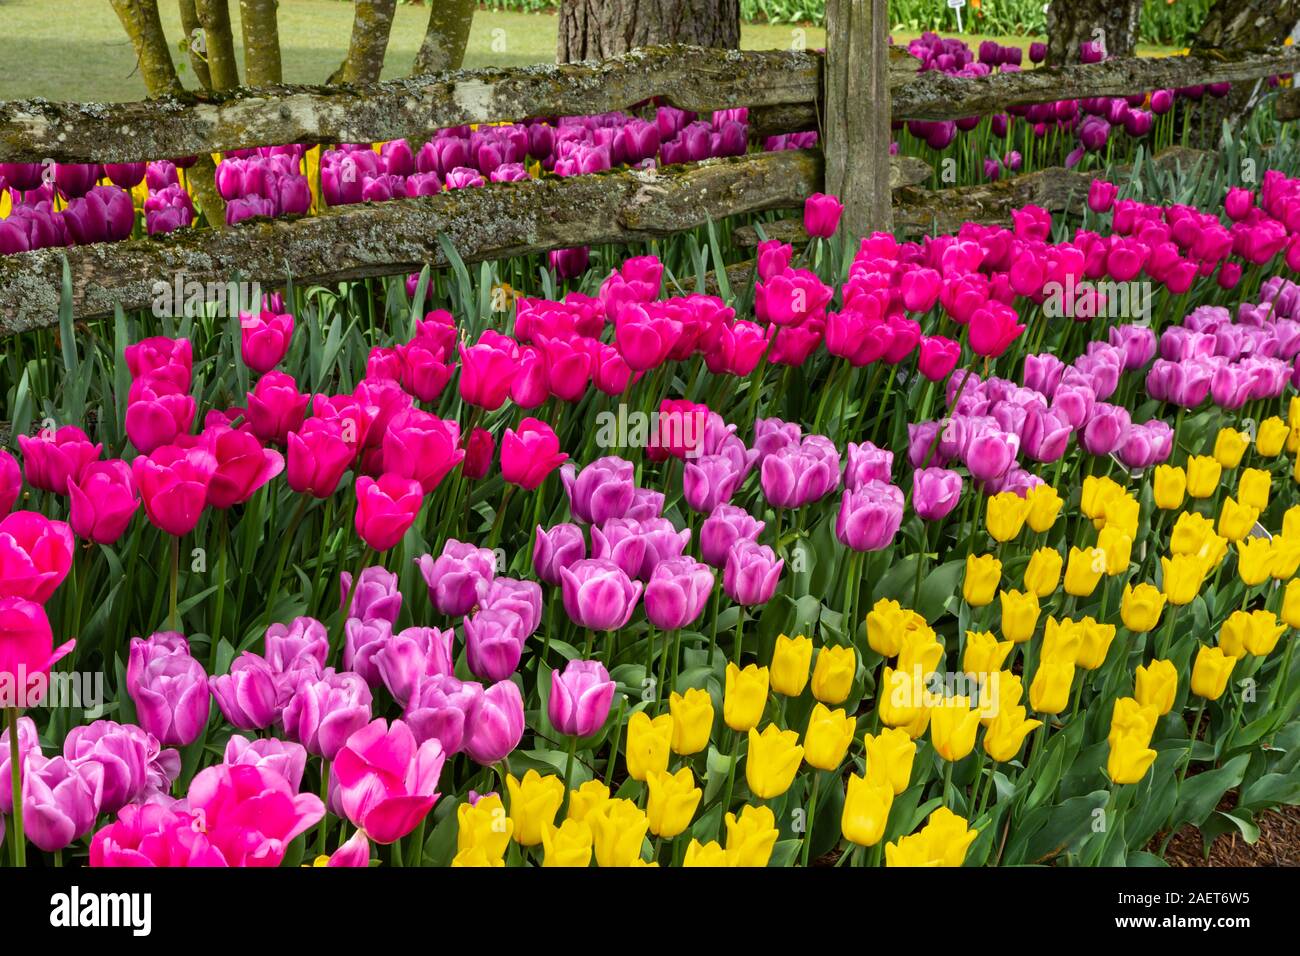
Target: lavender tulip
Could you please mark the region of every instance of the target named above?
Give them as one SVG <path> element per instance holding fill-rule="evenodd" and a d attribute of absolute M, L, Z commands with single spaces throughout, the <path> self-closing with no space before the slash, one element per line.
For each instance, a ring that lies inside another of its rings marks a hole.
<path fill-rule="evenodd" d="M 446 542 L 440 556 L 436 559 L 427 553 L 416 561 L 428 587 L 431 604 L 441 613 L 453 617 L 463 616 L 477 604 L 495 575 L 495 556 L 492 551 L 452 539 Z"/>
<path fill-rule="evenodd" d="M 553 586 L 560 585 L 562 568 L 569 567 L 575 562 L 586 558 L 586 543 L 581 529 L 574 523 L 560 523 L 547 530 L 537 525 L 534 542 L 533 565 L 535 572 L 541 580 Z"/>
<path fill-rule="evenodd" d="M 742 508 L 722 503 L 701 524 L 699 541 L 702 559 L 716 569 L 725 566 L 730 548 L 738 540 L 743 538 L 756 541 L 766 524 L 756 519 Z"/>
<path fill-rule="evenodd" d="M 616 687 L 602 663 L 592 660 L 570 660 L 562 673 L 557 669 L 551 671 L 551 689 L 548 705 L 548 716 L 553 726 L 562 734 L 574 737 L 587 737 L 597 732 L 604 724 L 608 716 Z"/>
<path fill-rule="evenodd" d="M 629 577 L 637 577 L 646 559 L 647 545 L 640 522 L 624 518 L 612 518 L 599 526 L 592 526 L 592 558 L 610 562 L 618 567 Z"/>
<path fill-rule="evenodd" d="M 746 538 L 740 538 L 729 549 L 724 570 L 724 590 L 731 599 L 740 605 L 751 606 L 765 603 L 770 600 L 775 592 L 784 564 L 783 560 L 778 560 L 771 548 Z"/>
<path fill-rule="evenodd" d="M 380 618 L 387 620 L 391 624 L 395 624 L 402 606 L 402 596 L 398 587 L 398 574 L 389 572 L 381 566 L 372 566 L 361 571 L 354 591 L 352 574 L 345 572 L 341 574 L 342 599 L 341 606 L 347 608 L 347 617 L 365 620 Z"/>
<path fill-rule="evenodd" d="M 688 626 L 700 617 L 715 585 L 715 574 L 708 566 L 685 556 L 665 560 L 656 565 L 645 588 L 645 610 L 650 622 L 662 630 L 674 630 Z"/>
<path fill-rule="evenodd" d="M 147 639 L 135 638 L 131 640 L 127 671 L 127 690 L 134 703 L 141 727 L 164 744 L 182 746 L 192 743 L 207 724 L 211 707 L 206 675 L 201 664 L 191 656 L 187 642 L 183 636 L 174 632 L 160 632 Z"/>
<path fill-rule="evenodd" d="M 398 703 L 404 705 L 420 680 L 426 675 L 439 674 L 452 674 L 454 670 L 453 648 L 454 630 L 415 626 L 394 634 L 374 653 L 372 660 L 384 684 Z"/>
<path fill-rule="evenodd" d="M 514 750 L 522 737 L 524 722 L 523 700 L 517 685 L 507 680 L 494 684 L 484 692 L 469 724 L 467 737 L 464 743 L 465 752 L 480 766 L 490 766 L 500 761 Z"/>
<path fill-rule="evenodd" d="M 308 752 L 301 744 L 272 738 L 262 738 L 250 740 L 236 733 L 229 738 L 223 757 L 223 763 L 228 766 L 243 765 L 266 767 L 284 778 L 295 792 L 300 789 Z"/>
<path fill-rule="evenodd" d="M 304 679 L 294 690 L 282 713 L 282 721 L 287 739 L 301 744 L 312 754 L 333 760 L 352 733 L 367 725 L 371 719 L 372 694 L 365 680 L 353 672 L 338 672 L 328 667 L 319 679 Z"/>
<path fill-rule="evenodd" d="M 917 515 L 926 521 L 940 521 L 953 511 L 960 500 L 963 484 L 960 474 L 948 469 L 932 467 L 915 470 L 913 474 L 913 490 L 912 503 Z"/>
<path fill-rule="evenodd" d="M 482 609 L 464 619 L 468 666 L 475 676 L 492 682 L 505 680 L 517 670 L 526 636 L 523 629 L 523 622 L 515 612 L 505 609 Z"/>
<path fill-rule="evenodd" d="M 532 635 L 541 624 L 542 608 L 542 589 L 536 582 L 509 578 L 498 577 L 492 581 L 480 603 L 480 608 L 489 609 L 508 610 L 516 614 L 521 620 L 522 633 L 526 637 Z"/>
<path fill-rule="evenodd" d="M 634 468 L 632 463 L 616 456 L 608 456 L 596 460 L 578 472 L 573 464 L 565 464 L 560 468 L 561 481 L 569 500 L 571 512 L 577 520 L 590 524 L 603 524 L 610 519 L 624 517 L 633 500 L 635 489 Z"/>
<path fill-rule="evenodd" d="M 578 626 L 592 630 L 609 631 L 620 629 L 626 625 L 642 593 L 643 584 L 631 581 L 628 575 L 612 562 L 599 559 L 584 559 L 562 570 L 562 594 L 564 607 L 569 616 Z"/>
<path fill-rule="evenodd" d="M 375 658 L 386 647 L 393 635 L 391 623 L 384 619 L 361 620 L 354 618 L 346 621 L 344 625 L 345 638 L 343 662 L 346 669 L 359 674 L 372 689 L 384 683 Z"/>
<path fill-rule="evenodd" d="M 745 477 L 745 473 L 737 468 L 727 455 L 715 454 L 686 460 L 683 473 L 683 497 L 689 507 L 697 512 L 706 514 L 712 512 L 719 504 L 729 502 L 736 489 Z"/>
<path fill-rule="evenodd" d="M 61 756 L 47 760 L 33 757 L 26 762 L 23 783 L 23 828 L 30 841 L 46 853 L 61 850 L 90 831 L 99 812 L 103 788 L 103 768 L 98 762 L 89 761 L 76 765 Z"/>
<path fill-rule="evenodd" d="M 89 725 L 71 728 L 64 742 L 63 755 L 75 766 L 79 767 L 88 762 L 97 762 L 102 772 L 101 813 L 114 814 L 125 805 L 134 801 L 144 792 L 148 783 L 147 773 L 151 755 L 150 737 L 138 726 L 124 725 L 108 720 L 98 720 Z M 152 749 L 158 750 L 155 740 Z"/>
<path fill-rule="evenodd" d="M 484 692 L 482 685 L 475 682 L 462 682 L 450 675 L 433 675 L 422 679 L 408 701 L 403 716 L 419 744 L 429 739 L 438 739 L 448 756 L 463 751 L 467 728 L 471 726 Z"/>
<path fill-rule="evenodd" d="M 857 490 L 846 491 L 843 495 L 835 529 L 838 540 L 857 551 L 879 551 L 891 544 L 902 520 L 904 496 L 899 487 L 874 479 L 866 482 Z"/>
<path fill-rule="evenodd" d="M 281 708 L 276 674 L 263 658 L 251 652 L 244 652 L 232 664 L 228 674 L 210 678 L 209 685 L 222 713 L 234 727 L 246 730 L 258 730 L 267 728 L 279 718 Z"/>

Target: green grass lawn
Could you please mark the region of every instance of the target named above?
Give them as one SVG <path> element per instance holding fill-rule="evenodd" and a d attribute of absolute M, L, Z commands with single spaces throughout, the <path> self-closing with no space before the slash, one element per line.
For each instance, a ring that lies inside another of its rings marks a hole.
<path fill-rule="evenodd" d="M 107 0 L 0 0 L 0 65 L 0 100 L 34 97 L 73 101 L 117 101 L 143 98 L 145 90 L 135 70 L 135 55 Z M 322 82 L 346 55 L 353 5 L 335 0 L 281 0 L 279 21 L 286 83 Z M 556 45 L 556 19 L 550 15 L 482 11 L 476 16 L 466 59 L 466 66 L 506 66 L 553 62 Z M 423 36 L 427 15 L 424 7 L 398 6 L 384 73 L 385 77 L 405 75 Z M 742 28 L 742 45 L 748 49 L 788 48 L 799 43 L 812 50 L 824 46 L 825 36 L 822 28 L 756 24 Z M 176 2 L 160 0 L 164 28 L 177 48 L 182 38 Z M 174 52 L 188 86 L 195 82 L 186 57 Z M 239 40 L 238 3 L 230 3 L 237 45 Z M 1018 37 L 1002 41 L 1027 46 L 1032 37 Z M 964 38 L 973 45 L 986 37 L 968 35 Z M 904 43 L 915 34 L 899 34 L 894 39 Z"/>

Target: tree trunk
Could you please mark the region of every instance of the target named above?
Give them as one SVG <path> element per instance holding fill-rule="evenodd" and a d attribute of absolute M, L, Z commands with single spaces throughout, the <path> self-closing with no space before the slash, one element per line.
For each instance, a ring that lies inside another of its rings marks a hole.
<path fill-rule="evenodd" d="M 1193 52 L 1213 50 L 1235 51 L 1264 48 L 1281 44 L 1295 27 L 1300 16 L 1300 0 L 1216 0 L 1192 44 Z M 1183 106 L 1205 112 L 1202 121 L 1195 125 L 1194 143 L 1203 148 L 1214 148 L 1221 142 L 1224 122 L 1234 125 L 1252 109 L 1260 92 L 1268 90 L 1262 79 L 1253 82 L 1235 83 L 1227 97 L 1206 97 L 1194 105 Z"/>
<path fill-rule="evenodd" d="M 205 89 L 212 89 L 212 84 L 206 56 L 206 41 L 197 15 L 196 0 L 178 0 L 179 13 L 185 37 L 190 64 L 200 85 Z"/>
<path fill-rule="evenodd" d="M 151 98 L 182 94 L 183 88 L 176 71 L 158 13 L 156 0 L 112 0 L 112 4 L 135 49 L 141 74 L 145 81 L 147 94 Z M 198 158 L 189 176 L 199 205 L 215 229 L 225 228 L 225 205 L 215 187 L 215 166 L 209 154 L 203 152 Z"/>
<path fill-rule="evenodd" d="M 239 73 L 227 0 L 196 0 L 195 7 L 198 20 L 204 32 L 204 44 L 213 89 L 230 89 L 240 85 Z"/>
<path fill-rule="evenodd" d="M 397 0 L 354 0 L 354 17 L 348 54 L 342 64 L 328 79 L 328 83 L 370 84 L 379 80 L 382 71 L 387 46 L 390 38 Z"/>
<path fill-rule="evenodd" d="M 430 4 L 429 23 L 421 46 L 416 55 L 411 73 L 417 75 L 458 69 L 462 67 L 477 0 L 434 0 Z"/>
<path fill-rule="evenodd" d="M 624 54 L 637 47 L 678 43 L 709 47 L 734 49 L 739 47 L 739 0 L 563 0 L 560 15 L 557 62 L 571 62 L 588 59 L 601 59 Z"/>
<path fill-rule="evenodd" d="M 841 227 L 851 240 L 879 230 L 886 231 L 890 229 L 890 99 L 888 85 L 888 0 L 828 0 L 826 13 L 827 43 L 824 111 L 824 151 L 826 159 L 826 191 L 839 197 L 844 206 Z"/>
<path fill-rule="evenodd" d="M 1112 56 L 1128 56 L 1133 54 L 1136 47 L 1142 0 L 1052 0 L 1047 11 L 1048 65 L 1061 65 L 1080 62 L 1080 45 L 1085 42 L 1101 42 L 1106 54 Z"/>
<path fill-rule="evenodd" d="M 277 85 L 282 82 L 281 56 L 277 20 L 278 0 L 240 0 L 246 84 L 253 87 Z"/>

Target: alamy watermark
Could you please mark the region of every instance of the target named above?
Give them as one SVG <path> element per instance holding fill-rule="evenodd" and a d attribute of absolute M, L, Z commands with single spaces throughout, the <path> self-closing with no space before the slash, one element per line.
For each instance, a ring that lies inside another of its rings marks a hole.
<path fill-rule="evenodd" d="M 658 448 L 681 453 L 687 458 L 698 458 L 702 453 L 703 437 L 707 421 L 707 413 L 697 410 L 643 412 L 629 409 L 627 405 L 620 403 L 616 410 L 601 411 L 596 417 L 596 444 L 603 449 Z"/>
<path fill-rule="evenodd" d="M 260 313 L 263 297 L 259 282 L 202 282 L 196 279 L 186 279 L 178 273 L 171 283 L 164 280 L 157 280 L 151 288 L 152 299 L 151 308 L 153 315 L 158 318 L 198 315 L 220 317 L 234 317 L 243 312 Z M 208 309 L 215 304 L 215 310 Z"/>
<path fill-rule="evenodd" d="M 0 671 L 0 707 L 17 707 L 23 709 L 38 706 L 49 708 L 78 708 L 83 710 L 86 718 L 98 719 L 104 712 L 104 681 L 102 672 L 63 671 L 28 673 L 25 666 L 20 663 L 16 672 Z"/>
<path fill-rule="evenodd" d="M 1043 286 L 1045 297 L 1043 304 L 1044 315 L 1049 318 L 1094 319 L 1099 318 L 1128 320 L 1147 325 L 1151 320 L 1154 291 L 1151 282 L 1076 281 L 1072 275 L 1067 275 L 1065 282 L 1050 281 Z"/>

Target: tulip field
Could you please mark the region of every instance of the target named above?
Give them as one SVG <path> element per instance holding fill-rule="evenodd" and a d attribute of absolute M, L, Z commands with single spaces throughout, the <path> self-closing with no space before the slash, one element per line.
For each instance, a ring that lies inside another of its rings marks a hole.
<path fill-rule="evenodd" d="M 169 307 L 77 316 L 67 259 L 56 318 L 0 339 L 0 857 L 3 867 L 1168 867 L 1175 839 L 1207 857 L 1216 840 L 1257 844 L 1263 823 L 1300 803 L 1300 162 L 1293 130 L 1272 116 L 1277 77 L 1235 141 L 1185 167 L 1154 156 L 1205 128 L 1197 108 L 1231 95 L 1229 83 L 1021 107 L 967 120 L 896 120 L 892 153 L 929 162 L 936 195 L 1062 165 L 1084 185 L 1067 203 L 1019 203 L 1006 219 L 943 231 L 850 233 L 839 197 L 817 191 L 795 213 L 752 212 L 649 241 L 546 250 L 469 263 L 446 241 L 446 265 L 333 281 L 231 279 L 190 302 L 183 278 L 157 276 Z M 463 188 L 501 197 L 533 180 L 607 174 L 817 145 L 812 130 L 755 139 L 744 108 L 703 115 L 652 102 L 623 112 L 448 129 L 419 141 L 267 145 L 214 157 L 224 223 L 196 212 L 198 166 L 185 159 L 97 165 L 0 163 L 0 261 L 78 246 L 109 249 L 361 206 L 405 203 Z M 922 67 L 965 79 L 1020 69 L 1021 48 L 927 35 L 905 46 Z"/>

